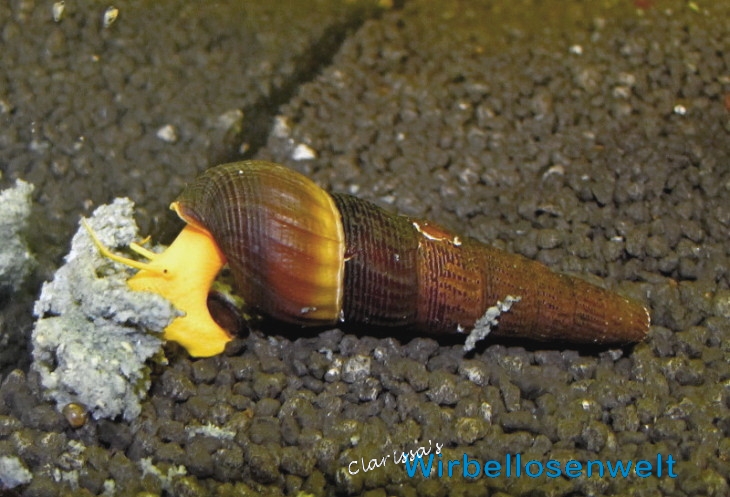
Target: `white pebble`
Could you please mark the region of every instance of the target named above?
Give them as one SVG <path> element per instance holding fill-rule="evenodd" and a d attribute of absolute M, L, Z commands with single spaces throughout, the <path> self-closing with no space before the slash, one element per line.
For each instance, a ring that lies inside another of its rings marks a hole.
<path fill-rule="evenodd" d="M 569 51 L 571 54 L 578 55 L 582 55 L 583 53 L 583 49 L 581 45 L 576 44 L 569 47 Z"/>
<path fill-rule="evenodd" d="M 275 118 L 272 132 L 275 137 L 280 138 L 287 138 L 291 131 L 288 118 L 280 115 Z"/>
<path fill-rule="evenodd" d="M 103 27 L 106 28 L 110 27 L 117 19 L 119 13 L 119 9 L 113 6 L 109 6 L 105 11 L 103 17 Z"/>
<path fill-rule="evenodd" d="M 171 124 L 167 124 L 158 129 L 156 135 L 160 139 L 168 143 L 175 143 L 178 139 L 177 131 L 175 127 Z"/>
<path fill-rule="evenodd" d="M 63 16 L 65 9 L 65 1 L 58 1 L 53 4 L 52 9 L 53 20 L 59 23 Z"/>
<path fill-rule="evenodd" d="M 293 151 L 292 155 L 292 159 L 297 161 L 304 160 L 310 160 L 316 158 L 316 152 L 312 148 L 305 144 L 298 144 Z"/>

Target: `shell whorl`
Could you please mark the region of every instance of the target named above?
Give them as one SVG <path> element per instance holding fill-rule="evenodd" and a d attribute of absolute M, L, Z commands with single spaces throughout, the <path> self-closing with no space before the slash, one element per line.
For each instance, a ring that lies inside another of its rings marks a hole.
<path fill-rule="evenodd" d="M 330 324 L 338 321 L 342 304 L 342 287 L 345 245 L 340 215 L 331 197 L 308 178 L 279 165 L 261 161 L 247 161 L 221 165 L 206 171 L 188 185 L 176 201 L 178 212 L 186 222 L 202 226 L 210 232 L 227 259 L 240 292 L 246 304 L 284 321 L 303 324 Z"/>

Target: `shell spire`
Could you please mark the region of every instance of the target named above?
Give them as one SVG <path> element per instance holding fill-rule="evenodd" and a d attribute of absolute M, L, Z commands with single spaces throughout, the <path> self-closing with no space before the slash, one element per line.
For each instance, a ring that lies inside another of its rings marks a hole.
<path fill-rule="evenodd" d="M 642 304 L 574 277 L 553 272 L 547 266 L 519 255 L 509 253 L 455 233 L 434 223 L 390 214 L 374 204 L 346 195 L 333 195 L 343 217 L 348 248 L 345 276 L 345 320 L 383 325 L 410 326 L 422 332 L 439 333 L 462 333 L 471 331 L 492 307 L 510 297 L 511 305 L 501 315 L 493 333 L 497 336 L 507 336 L 542 341 L 552 340 L 579 343 L 615 344 L 640 341 L 649 330 L 649 313 Z"/>

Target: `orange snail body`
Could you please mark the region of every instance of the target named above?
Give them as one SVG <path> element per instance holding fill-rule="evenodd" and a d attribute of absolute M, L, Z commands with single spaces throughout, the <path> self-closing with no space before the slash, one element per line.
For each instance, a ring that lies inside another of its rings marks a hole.
<path fill-rule="evenodd" d="M 573 277 L 554 273 L 542 264 L 456 234 L 433 223 L 392 214 L 367 201 L 347 195 L 327 193 L 306 177 L 280 165 L 262 161 L 245 161 L 217 166 L 206 171 L 188 186 L 172 206 L 189 225 L 209 231 L 230 266 L 239 291 L 246 304 L 278 320 L 304 325 L 322 325 L 343 322 L 409 327 L 426 333 L 454 333 L 471 331 L 492 305 L 514 295 L 512 308 L 500 315 L 494 335 L 601 344 L 634 342 L 643 339 L 649 328 L 649 313 L 642 304 Z"/>

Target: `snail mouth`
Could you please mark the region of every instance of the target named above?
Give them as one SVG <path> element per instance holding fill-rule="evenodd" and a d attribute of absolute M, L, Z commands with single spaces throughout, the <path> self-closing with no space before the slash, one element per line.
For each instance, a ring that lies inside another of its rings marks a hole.
<path fill-rule="evenodd" d="M 132 290 L 156 293 L 170 301 L 176 308 L 184 313 L 165 328 L 163 338 L 180 343 L 192 357 L 207 357 L 221 353 L 232 337 L 212 318 L 207 306 L 207 300 L 210 288 L 218 273 L 225 263 L 225 259 L 209 232 L 193 224 L 188 224 L 168 248 L 163 253 L 155 253 L 133 242 L 129 248 L 150 261 L 144 262 L 114 254 L 107 247 L 103 246 L 91 229 L 84 223 L 101 254 L 115 261 L 140 270 L 126 282 Z"/>

